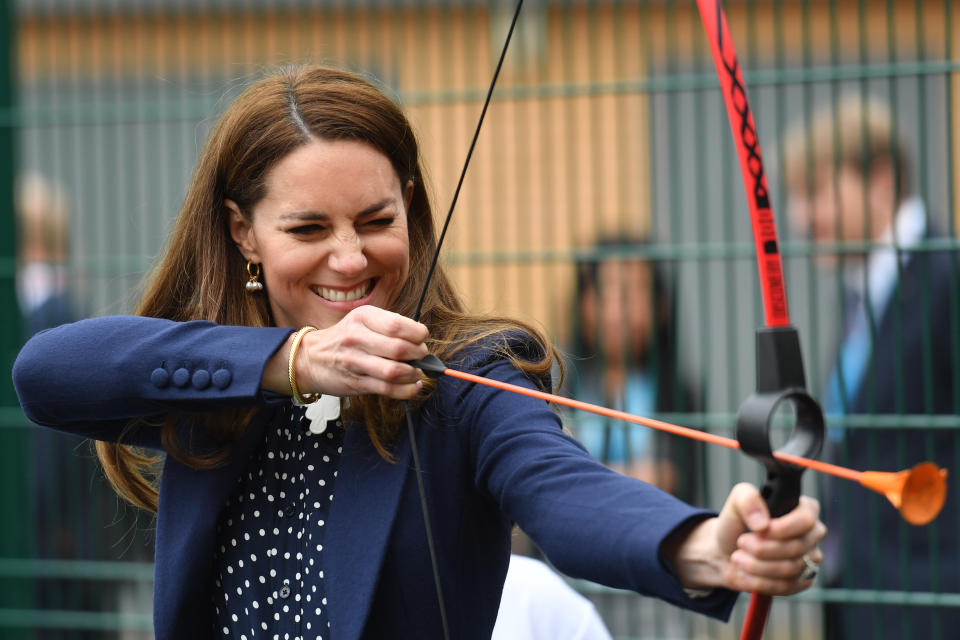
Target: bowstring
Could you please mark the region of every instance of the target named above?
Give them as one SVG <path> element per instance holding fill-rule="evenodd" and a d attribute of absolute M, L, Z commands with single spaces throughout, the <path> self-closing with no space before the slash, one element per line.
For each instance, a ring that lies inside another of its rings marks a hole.
<path fill-rule="evenodd" d="M 456 188 L 441 231 L 412 319 L 419 321 L 429 286 L 438 263 L 440 251 L 448 229 L 481 129 L 493 93 L 524 1 L 518 0 L 499 58 L 489 85 L 480 116 L 461 171 Z M 410 442 L 422 514 L 424 521 L 426 537 L 440 613 L 444 640 L 450 640 L 449 631 L 435 545 L 430 522 L 429 512 L 411 410 L 408 401 L 404 400 L 403 404 Z"/>
<path fill-rule="evenodd" d="M 439 258 L 440 251 L 450 223 L 481 129 L 494 90 L 523 4 L 523 0 L 518 0 L 491 82 L 489 86 L 479 119 L 461 171 L 457 185 L 439 237 L 429 269 L 413 316 L 414 320 L 419 321 L 426 295 Z"/>

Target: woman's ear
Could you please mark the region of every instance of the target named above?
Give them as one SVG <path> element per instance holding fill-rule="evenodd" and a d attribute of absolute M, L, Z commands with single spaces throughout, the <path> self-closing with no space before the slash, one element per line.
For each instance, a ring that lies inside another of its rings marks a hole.
<path fill-rule="evenodd" d="M 236 203 L 229 199 L 225 199 L 224 206 L 228 209 L 229 227 L 231 236 L 240 251 L 246 260 L 257 263 L 261 262 L 257 251 L 255 238 L 252 232 L 252 226 L 251 222 L 242 212 Z"/>
<path fill-rule="evenodd" d="M 405 210 L 408 211 L 411 203 L 414 192 L 414 181 L 409 179 L 405 186 L 404 191 L 403 198 L 404 202 Z"/>

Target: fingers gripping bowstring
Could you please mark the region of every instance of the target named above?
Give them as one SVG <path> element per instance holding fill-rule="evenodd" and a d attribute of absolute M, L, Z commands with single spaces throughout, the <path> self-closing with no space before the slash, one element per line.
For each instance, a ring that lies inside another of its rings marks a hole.
<path fill-rule="evenodd" d="M 518 0 L 492 79 L 490 83 L 477 125 L 463 165 L 455 191 L 441 231 L 423 287 L 413 316 L 414 320 L 419 321 L 427 292 L 439 259 L 439 254 L 449 226 L 480 131 L 522 7 L 523 0 Z M 408 401 L 404 400 L 403 403 L 418 489 L 428 548 L 439 606 L 444 640 L 450 640 L 449 628 L 447 619 L 439 570 L 426 496 L 412 416 Z"/>

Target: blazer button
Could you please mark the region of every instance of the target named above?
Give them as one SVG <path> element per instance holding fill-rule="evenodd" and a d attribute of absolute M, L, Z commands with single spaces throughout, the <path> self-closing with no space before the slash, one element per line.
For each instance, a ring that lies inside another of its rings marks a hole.
<path fill-rule="evenodd" d="M 153 370 L 150 378 L 153 385 L 158 388 L 164 388 L 168 386 L 170 377 L 168 372 L 164 368 L 160 367 Z"/>
<path fill-rule="evenodd" d="M 184 388 L 189 384 L 190 378 L 190 372 L 185 368 L 181 367 L 174 371 L 172 378 L 173 384 L 180 388 Z"/>
<path fill-rule="evenodd" d="M 285 599 L 290 596 L 291 590 L 288 585 L 283 585 L 279 591 L 279 598 Z"/>
<path fill-rule="evenodd" d="M 295 504 L 291 503 L 289 504 L 288 504 L 284 511 L 285 515 L 288 517 L 292 517 L 296 512 L 296 508 Z"/>
<path fill-rule="evenodd" d="M 213 385 L 222 390 L 227 388 L 232 383 L 232 375 L 229 370 L 221 368 L 215 371 L 212 377 Z"/>
<path fill-rule="evenodd" d="M 199 369 L 193 373 L 191 381 L 193 387 L 201 390 L 206 388 L 210 385 L 211 377 L 209 372 L 204 369 Z"/>

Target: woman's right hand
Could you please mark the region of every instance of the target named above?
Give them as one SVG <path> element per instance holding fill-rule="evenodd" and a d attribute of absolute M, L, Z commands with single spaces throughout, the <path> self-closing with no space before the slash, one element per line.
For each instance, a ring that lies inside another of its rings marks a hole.
<path fill-rule="evenodd" d="M 826 534 L 826 527 L 819 519 L 820 504 L 808 496 L 801 496 L 797 507 L 782 517 L 772 518 L 759 490 L 746 483 L 740 483 L 732 489 L 723 508 L 718 516 L 683 526 L 668 537 L 663 546 L 663 556 L 673 568 L 685 587 L 696 589 L 723 587 L 738 591 L 753 591 L 771 595 L 790 595 L 810 588 L 816 576 L 816 569 L 824 559 L 818 546 Z"/>
<path fill-rule="evenodd" d="M 425 344 L 429 332 L 424 325 L 398 314 L 374 306 L 364 306 L 353 310 L 333 326 L 306 333 L 302 338 L 294 362 L 298 390 L 301 394 L 322 393 L 343 397 L 365 394 L 376 394 L 398 399 L 412 398 L 422 386 L 419 370 L 406 362 L 425 357 L 429 353 Z M 271 359 L 264 374 L 263 387 L 279 393 L 290 394 L 288 359 L 293 340 L 292 335 Z"/>

